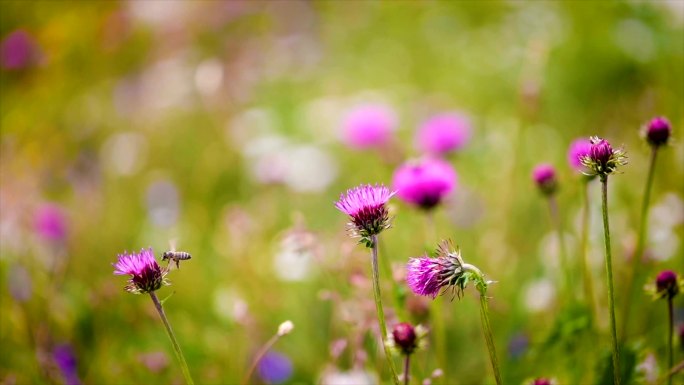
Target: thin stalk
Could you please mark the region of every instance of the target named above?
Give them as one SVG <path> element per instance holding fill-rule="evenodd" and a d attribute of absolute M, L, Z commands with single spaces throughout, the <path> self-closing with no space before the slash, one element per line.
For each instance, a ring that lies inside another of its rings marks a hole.
<path fill-rule="evenodd" d="M 378 240 L 377 235 L 372 235 L 371 238 L 372 245 L 371 254 L 373 290 L 378 320 L 379 321 L 381 336 L 381 340 L 387 361 L 391 372 L 392 380 L 395 385 L 399 385 L 396 370 L 389 348 L 386 343 L 387 333 L 384 312 L 382 304 L 379 280 L 378 253 Z"/>
<path fill-rule="evenodd" d="M 258 364 L 264 356 L 273 346 L 276 343 L 280 336 L 279 334 L 276 334 L 270 338 L 267 342 L 257 353 L 249 369 L 243 379 L 241 383 L 243 385 L 247 384 Z"/>
<path fill-rule="evenodd" d="M 621 337 L 625 339 L 627 331 L 627 322 L 630 318 L 631 306 L 631 300 L 635 287 L 635 283 L 639 274 L 641 262 L 645 246 L 648 223 L 648 210 L 651 192 L 654 176 L 658 150 L 658 146 L 653 146 L 652 148 L 650 161 L 640 214 L 639 230 L 638 234 L 636 247 L 632 259 L 631 271 L 628 275 L 627 290 L 627 299 L 624 304 L 623 313 L 623 325 L 621 331 Z"/>
<path fill-rule="evenodd" d="M 668 327 L 669 325 L 667 336 L 668 334 L 668 349 L 669 363 L 668 368 L 673 368 L 673 327 L 674 329 L 673 322 L 673 301 L 672 297 L 668 296 L 668 321 L 669 319 Z M 668 376 L 668 385 L 672 385 L 672 376 Z"/>
<path fill-rule="evenodd" d="M 503 383 L 501 378 L 498 359 L 496 353 L 493 336 L 488 314 L 488 306 L 487 299 L 484 293 L 480 293 L 480 313 L 483 332 L 488 350 L 490 360 L 497 385 L 501 385 Z"/>
<path fill-rule="evenodd" d="M 404 385 L 408 385 L 410 381 L 409 380 L 409 376 L 410 370 L 409 372 L 410 364 L 410 354 L 406 354 L 405 356 L 404 363 Z"/>
<path fill-rule="evenodd" d="M 580 262 L 584 277 L 584 290 L 587 303 L 591 310 L 591 311 L 595 316 L 596 307 L 593 284 L 593 276 L 589 267 L 587 247 L 588 247 L 588 235 L 590 222 L 589 221 L 590 215 L 589 211 L 590 209 L 589 196 L 588 192 L 590 179 L 584 178 L 582 190 L 583 205 L 581 231 L 581 255 Z"/>
<path fill-rule="evenodd" d="M 604 230 L 605 243 L 606 261 L 606 266 L 609 301 L 610 318 L 612 339 L 613 350 L 612 354 L 614 383 L 616 385 L 620 385 L 619 355 L 619 351 L 616 327 L 614 295 L 613 273 L 612 268 L 612 258 L 610 242 L 610 236 L 607 205 L 607 189 L 608 175 L 601 175 L 602 193 L 602 211 Z"/>
<path fill-rule="evenodd" d="M 570 268 L 568 261 L 564 236 L 563 237 L 562 223 L 559 212 L 557 202 L 554 195 L 548 196 L 549 209 L 552 223 L 557 234 L 559 242 L 559 246 L 560 264 L 563 271 L 561 275 L 563 282 L 563 289 L 566 294 L 571 300 L 573 303 L 575 297 L 572 290 L 572 281 Z"/>
<path fill-rule="evenodd" d="M 162 305 L 154 292 L 150 292 L 149 294 L 161 318 L 168 336 L 172 343 L 176 357 L 180 365 L 185 380 L 188 385 L 194 385 L 194 382 L 191 376 L 186 362 L 180 347 L 172 330 L 170 323 L 169 323 L 164 311 Z"/>

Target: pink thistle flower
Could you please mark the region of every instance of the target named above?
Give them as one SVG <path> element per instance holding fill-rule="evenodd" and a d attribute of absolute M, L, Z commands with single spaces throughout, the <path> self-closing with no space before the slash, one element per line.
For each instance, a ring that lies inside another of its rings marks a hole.
<path fill-rule="evenodd" d="M 651 120 L 644 128 L 644 136 L 648 143 L 652 146 L 656 147 L 667 144 L 669 140 L 671 134 L 672 128 L 670 122 L 664 117 L 656 117 Z"/>
<path fill-rule="evenodd" d="M 573 141 L 570 146 L 568 150 L 567 156 L 568 162 L 572 168 L 577 171 L 582 172 L 586 171 L 585 167 L 582 163 L 582 158 L 588 156 L 591 148 L 591 143 L 588 139 L 582 138 L 578 138 Z"/>
<path fill-rule="evenodd" d="M 430 158 L 423 158 L 423 159 L 406 162 L 395 171 L 393 177 L 393 189 L 397 190 L 397 194 L 399 198 L 408 203 L 419 207 L 426 210 L 434 208 L 449 194 L 453 191 L 457 183 L 457 175 L 452 166 L 448 163 L 442 160 Z"/>
<path fill-rule="evenodd" d="M 443 155 L 460 149 L 466 145 L 470 138 L 471 132 L 471 124 L 469 118 L 459 113 L 446 113 L 431 117 L 421 125 L 417 133 L 416 140 L 419 149 L 429 154 L 439 155 Z"/>
<path fill-rule="evenodd" d="M 553 194 L 556 190 L 558 185 L 557 180 L 555 168 L 549 164 L 538 164 L 534 169 L 532 174 L 532 178 L 543 194 L 548 195 Z"/>
<path fill-rule="evenodd" d="M 53 204 L 45 204 L 37 208 L 34 214 L 34 227 L 37 234 L 43 239 L 51 241 L 61 241 L 66 237 L 67 231 L 67 221 L 66 216 L 60 206 Z"/>
<path fill-rule="evenodd" d="M 415 294 L 436 298 L 445 287 L 456 284 L 459 279 L 464 273 L 464 263 L 459 250 L 451 251 L 451 244 L 448 242 L 443 242 L 438 249 L 438 256 L 435 258 L 424 256 L 410 259 L 407 266 L 407 276 L 406 280 L 408 285 Z M 465 286 L 460 288 L 461 291 Z"/>
<path fill-rule="evenodd" d="M 588 170 L 587 175 L 598 175 L 602 177 L 606 177 L 611 174 L 617 171 L 618 167 L 625 165 L 627 163 L 625 154 L 622 149 L 613 149 L 609 142 L 598 137 L 591 137 L 591 147 L 589 153 L 581 158 L 582 163 Z"/>
<path fill-rule="evenodd" d="M 679 280 L 676 273 L 670 270 L 664 270 L 657 275 L 656 280 L 656 291 L 658 296 L 662 298 L 672 298 L 676 296 L 680 291 L 679 284 Z"/>
<path fill-rule="evenodd" d="M 169 284 L 166 278 L 168 270 L 159 266 L 155 258 L 153 252 L 151 248 L 143 249 L 138 253 L 126 253 L 118 255 L 118 261 L 113 265 L 115 268 L 114 275 L 131 275 L 125 290 L 135 294 L 149 293 L 157 290 L 163 285 Z"/>
<path fill-rule="evenodd" d="M 370 185 L 361 185 L 347 191 L 346 194 L 341 194 L 339 200 L 335 203 L 335 207 L 350 217 L 351 221 L 349 225 L 353 235 L 362 237 L 362 242 L 368 242 L 371 236 L 379 234 L 381 231 L 390 227 L 389 212 L 386 205 L 389 200 L 395 193 L 383 185 L 376 185 L 374 186 Z"/>
<path fill-rule="evenodd" d="M 346 117 L 343 124 L 343 140 L 351 147 L 357 149 L 367 149 L 380 147 L 388 143 L 391 138 L 392 132 L 396 129 L 397 121 L 395 114 L 389 107 L 381 105 L 364 105 L 356 108 L 350 111 Z"/>

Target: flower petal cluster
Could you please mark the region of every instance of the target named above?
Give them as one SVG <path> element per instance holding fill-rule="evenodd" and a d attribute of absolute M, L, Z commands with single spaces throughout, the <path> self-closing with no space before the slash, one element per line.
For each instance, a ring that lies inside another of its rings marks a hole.
<path fill-rule="evenodd" d="M 395 189 L 399 198 L 408 203 L 419 207 L 426 210 L 436 207 L 447 196 L 455 189 L 457 181 L 457 177 L 456 173 L 451 165 L 443 160 L 431 158 L 424 158 L 422 159 L 409 161 L 401 165 L 395 172 L 393 176 L 393 189 Z"/>
<path fill-rule="evenodd" d="M 130 293 L 139 294 L 152 292 L 157 290 L 164 285 L 168 285 L 166 278 L 168 271 L 166 268 L 162 268 L 157 262 L 154 256 L 153 249 L 143 249 L 138 253 L 126 253 L 118 255 L 118 261 L 113 265 L 115 268 L 114 275 L 130 275 L 131 277 L 124 289 Z"/>
<path fill-rule="evenodd" d="M 434 155 L 443 155 L 460 149 L 468 143 L 471 133 L 471 124 L 469 118 L 459 113 L 444 113 L 432 117 L 423 123 L 419 129 L 416 137 L 418 148 L 423 152 Z"/>
<path fill-rule="evenodd" d="M 539 164 L 533 169 L 532 177 L 534 181 L 542 193 L 546 195 L 552 195 L 556 190 L 558 185 L 557 181 L 556 172 L 555 168 L 549 164 Z"/>
<path fill-rule="evenodd" d="M 570 166 L 575 170 L 579 172 L 585 172 L 586 169 L 582 162 L 582 158 L 588 156 L 591 149 L 591 143 L 589 139 L 583 138 L 578 138 L 571 143 L 567 155 L 567 159 Z"/>
<path fill-rule="evenodd" d="M 602 177 L 605 177 L 617 171 L 618 167 L 627 164 L 625 154 L 622 149 L 613 149 L 609 142 L 604 139 L 595 136 L 590 139 L 591 143 L 589 154 L 581 158 L 582 164 L 587 168 L 586 175 L 598 175 Z"/>
<path fill-rule="evenodd" d="M 647 142 L 652 146 L 656 147 L 667 144 L 671 135 L 672 128 L 670 122 L 664 117 L 657 117 L 649 121 L 644 128 L 643 135 Z"/>
<path fill-rule="evenodd" d="M 368 184 L 359 186 L 349 190 L 345 194 L 341 194 L 340 199 L 335 203 L 335 207 L 350 217 L 349 229 L 351 230 L 353 236 L 361 237 L 363 242 L 370 246 L 370 238 L 373 236 L 390 227 L 389 211 L 386 205 L 389 200 L 395 193 L 391 191 L 383 185 L 372 185 Z"/>
<path fill-rule="evenodd" d="M 421 325 L 415 327 L 408 323 L 404 322 L 395 325 L 391 333 L 389 333 L 386 342 L 387 346 L 396 353 L 407 355 L 412 354 L 415 350 L 425 348 L 427 341 L 426 337 L 428 332 L 427 328 Z"/>
<path fill-rule="evenodd" d="M 675 297 L 680 291 L 680 287 L 682 283 L 675 272 L 671 270 L 664 270 L 657 275 L 655 282 L 656 295 L 660 298 L 666 298 L 670 299 Z"/>
<path fill-rule="evenodd" d="M 364 105 L 351 110 L 346 117 L 343 124 L 343 140 L 351 147 L 357 149 L 367 149 L 381 147 L 386 144 L 391 140 L 393 132 L 397 126 L 397 119 L 395 114 L 389 107 L 382 105 Z"/>

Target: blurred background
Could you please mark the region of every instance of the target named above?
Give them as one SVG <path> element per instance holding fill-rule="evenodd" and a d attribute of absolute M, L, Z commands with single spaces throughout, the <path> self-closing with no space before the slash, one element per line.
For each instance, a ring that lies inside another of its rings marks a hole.
<path fill-rule="evenodd" d="M 569 307 L 561 289 L 557 241 L 545 201 L 530 177 L 533 166 L 544 161 L 556 166 L 560 185 L 558 200 L 578 298 L 582 298 L 579 241 L 582 201 L 582 178 L 567 164 L 568 145 L 577 137 L 598 135 L 625 149 L 630 163 L 610 179 L 609 196 L 618 308 L 630 302 L 634 310 L 625 347 L 631 382 L 653 383 L 666 372 L 666 306 L 640 290 L 655 273 L 668 267 L 683 272 L 684 200 L 684 2 L 474 1 L 377 2 L 237 1 L 3 1 L 0 5 L 0 283 L 0 384 L 180 384 L 183 380 L 161 323 L 148 297 L 124 293 L 125 278 L 112 275 L 116 254 L 152 247 L 159 256 L 171 242 L 194 257 L 169 274 L 172 286 L 160 289 L 166 310 L 197 384 L 238 384 L 256 352 L 284 320 L 292 320 L 296 329 L 277 343 L 251 383 L 378 384 L 389 377 L 380 347 L 371 289 L 368 251 L 345 233 L 346 217 L 332 206 L 340 193 L 361 183 L 392 183 L 392 173 L 403 161 L 422 155 L 416 131 L 430 117 L 449 112 L 468 118 L 469 141 L 446 158 L 459 175 L 456 190 L 433 212 L 433 232 L 424 213 L 395 198 L 391 202 L 393 227 L 381 235 L 382 282 L 389 325 L 402 321 L 444 325 L 441 339 L 432 332 L 428 349 L 415 353 L 412 383 L 461 384 L 493 383 L 480 326 L 475 290 L 452 302 L 449 294 L 432 301 L 408 293 L 403 278 L 406 260 L 432 250 L 441 238 L 450 238 L 461 247 L 465 259 L 481 268 L 491 280 L 491 318 L 505 382 L 515 384 L 539 377 L 555 378 L 560 384 L 599 383 L 605 379 L 610 346 L 598 183 L 589 185 L 591 209 L 589 257 L 598 307 Z M 650 150 L 639 134 L 641 126 L 659 114 L 669 118 L 674 128 L 673 145 L 660 150 L 652 194 L 646 260 L 633 297 L 624 288 L 635 243 Z M 347 131 L 364 108 L 391 130 L 383 142 L 359 143 Z M 682 297 L 675 301 L 676 324 L 684 322 Z M 678 344 L 675 363 L 683 358 Z"/>

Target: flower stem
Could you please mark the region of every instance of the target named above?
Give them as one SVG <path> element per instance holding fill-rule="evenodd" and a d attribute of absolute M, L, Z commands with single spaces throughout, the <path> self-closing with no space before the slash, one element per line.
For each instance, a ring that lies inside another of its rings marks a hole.
<path fill-rule="evenodd" d="M 488 313 L 488 302 L 485 293 L 481 292 L 480 295 L 480 313 L 483 332 L 488 350 L 490 360 L 497 385 L 501 385 L 502 381 L 499 368 L 499 364 L 496 352 L 490 323 Z"/>
<path fill-rule="evenodd" d="M 267 342 L 257 353 L 249 369 L 242 380 L 241 384 L 247 384 L 258 364 L 264 356 L 273 346 L 276 343 L 280 336 L 279 334 L 276 334 L 270 338 Z"/>
<path fill-rule="evenodd" d="M 549 209 L 552 222 L 558 237 L 559 245 L 560 264 L 563 271 L 561 275 L 563 280 L 563 289 L 567 297 L 569 297 L 572 303 L 574 300 L 574 295 L 572 289 L 572 279 L 566 251 L 565 239 L 564 239 L 561 220 L 556 199 L 552 194 L 548 199 Z"/>
<path fill-rule="evenodd" d="M 668 367 L 669 369 L 673 368 L 673 327 L 674 329 L 673 322 L 673 298 L 670 296 L 668 296 L 668 321 L 669 319 L 668 327 L 669 325 L 667 336 L 668 334 L 668 349 L 669 363 Z M 672 385 L 672 376 L 668 376 L 668 385 Z"/>
<path fill-rule="evenodd" d="M 587 247 L 588 247 L 588 238 L 590 211 L 589 196 L 588 192 L 590 179 L 584 178 L 582 189 L 583 207 L 581 229 L 581 255 L 580 262 L 584 277 L 584 288 L 587 305 L 588 305 L 592 313 L 595 317 L 596 308 L 593 285 L 593 276 L 589 267 Z"/>
<path fill-rule="evenodd" d="M 387 331 L 381 297 L 379 279 L 378 254 L 378 240 L 377 235 L 372 235 L 371 238 L 372 243 L 371 254 L 373 290 L 378 320 L 380 327 L 381 339 L 383 347 L 389 366 L 391 372 L 392 380 L 395 385 L 399 385 L 396 371 L 389 348 L 386 343 Z"/>
<path fill-rule="evenodd" d="M 410 369 L 409 371 L 410 365 L 410 354 L 406 354 L 405 356 L 404 365 L 404 385 L 408 385 L 409 383 L 409 377 Z"/>
<path fill-rule="evenodd" d="M 613 280 L 612 259 L 607 204 L 607 189 L 608 175 L 601 175 L 602 193 L 602 211 L 604 230 L 605 243 L 607 279 L 609 299 L 610 323 L 611 329 L 613 350 L 612 354 L 614 385 L 620 385 L 619 352 L 616 328 Z"/>
<path fill-rule="evenodd" d="M 194 382 L 191 376 L 186 362 L 180 347 L 178 343 L 170 325 L 163 309 L 162 305 L 154 292 L 148 292 L 161 318 L 168 336 L 172 343 L 176 357 L 180 365 L 185 380 L 188 385 L 194 385 Z"/>
<path fill-rule="evenodd" d="M 621 331 L 621 336 L 624 340 L 627 332 L 627 322 L 630 318 L 631 304 L 631 298 L 635 289 L 635 283 L 639 274 L 639 269 L 643 255 L 645 246 L 648 223 L 648 210 L 650 199 L 651 189 L 654 177 L 658 146 L 653 146 L 652 149 L 648 173 L 641 207 L 639 229 L 636 246 L 632 258 L 632 264 L 630 273 L 628 275 L 628 281 L 626 286 L 627 290 L 627 299 L 625 302 L 622 315 L 623 317 L 623 325 Z"/>

